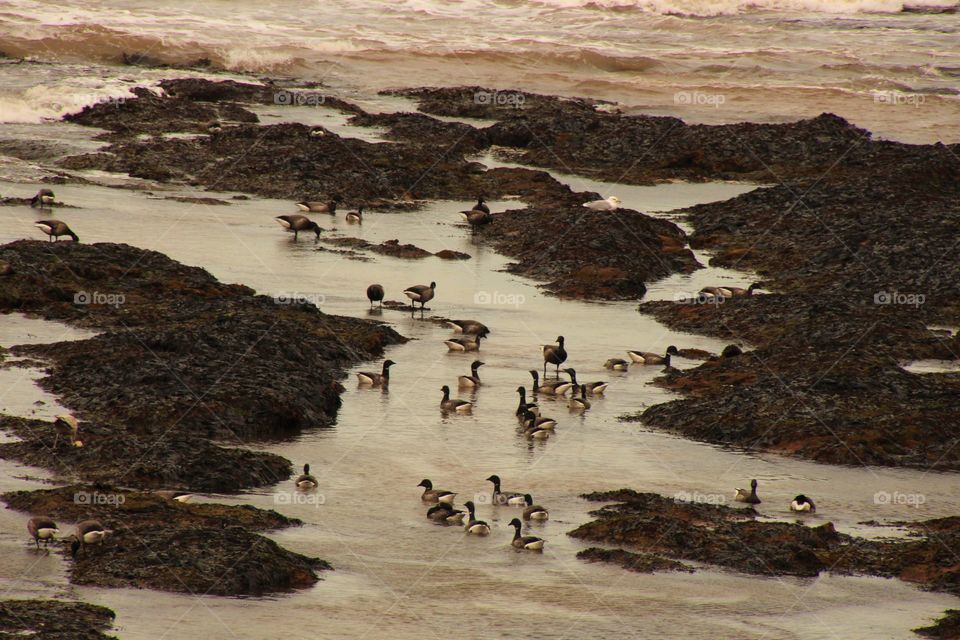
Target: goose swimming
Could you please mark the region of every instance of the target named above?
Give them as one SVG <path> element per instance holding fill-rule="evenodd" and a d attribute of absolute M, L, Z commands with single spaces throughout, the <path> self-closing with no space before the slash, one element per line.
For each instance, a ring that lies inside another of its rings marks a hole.
<path fill-rule="evenodd" d="M 483 536 L 490 534 L 490 528 L 487 522 L 476 520 L 475 515 L 475 504 L 471 501 L 467 501 L 464 506 L 468 509 L 469 517 L 465 526 L 465 531 L 469 534 Z"/>
<path fill-rule="evenodd" d="M 518 518 L 514 518 L 509 524 L 515 528 L 515 533 L 512 542 L 512 546 L 519 549 L 534 551 L 542 551 L 545 541 L 541 538 L 534 536 L 521 536 L 522 523 Z"/>
<path fill-rule="evenodd" d="M 296 203 L 297 207 L 302 211 L 306 212 L 321 213 L 326 213 L 331 215 L 335 215 L 337 206 L 340 202 L 336 198 L 328 202 L 312 201 L 301 201 Z"/>
<path fill-rule="evenodd" d="M 458 377 L 459 386 L 464 387 L 478 387 L 482 385 L 479 377 L 478 369 L 486 363 L 476 359 L 471 365 L 471 375 L 462 375 Z"/>
<path fill-rule="evenodd" d="M 307 490 L 316 488 L 320 485 L 317 480 L 310 472 L 310 464 L 305 464 L 303 468 L 303 473 L 296 479 L 295 483 L 297 488 L 303 490 Z"/>
<path fill-rule="evenodd" d="M 457 494 L 451 491 L 438 489 L 434 489 L 431 480 L 424 479 L 416 486 L 425 488 L 420 498 L 425 502 L 435 503 L 439 502 L 452 504 Z"/>
<path fill-rule="evenodd" d="M 501 491 L 501 478 L 497 475 L 491 475 L 486 480 L 493 483 L 494 487 L 491 498 L 494 505 L 503 505 L 520 506 L 525 505 L 524 494 L 515 492 L 505 492 Z"/>
<path fill-rule="evenodd" d="M 41 188 L 30 201 L 30 205 L 32 208 L 37 207 L 43 208 L 54 204 L 55 200 L 54 192 L 48 188 Z"/>
<path fill-rule="evenodd" d="M 441 389 L 443 396 L 440 404 L 442 411 L 453 411 L 457 413 L 469 413 L 472 409 L 472 403 L 464 400 L 450 398 L 450 388 L 445 384 Z"/>
<path fill-rule="evenodd" d="M 383 364 L 381 373 L 367 372 L 356 372 L 358 378 L 359 384 L 373 386 L 378 386 L 380 387 L 389 385 L 389 368 L 397 363 L 391 360 L 385 360 Z"/>
<path fill-rule="evenodd" d="M 760 504 L 761 501 L 757 494 L 758 481 L 754 478 L 751 482 L 751 488 L 749 492 L 745 489 L 740 488 L 736 488 L 736 492 L 734 500 L 738 502 L 742 502 L 750 504 Z"/>
<path fill-rule="evenodd" d="M 549 519 L 549 514 L 547 510 L 541 506 L 534 504 L 533 497 L 529 494 L 525 494 L 524 498 L 526 506 L 523 513 L 523 518 L 526 520 L 532 520 L 541 521 Z"/>

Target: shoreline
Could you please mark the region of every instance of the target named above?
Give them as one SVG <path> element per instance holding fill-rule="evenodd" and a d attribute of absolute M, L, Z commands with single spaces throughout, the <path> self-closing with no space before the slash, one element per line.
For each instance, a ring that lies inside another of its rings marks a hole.
<path fill-rule="evenodd" d="M 350 192 L 348 207 L 366 203 L 388 210 L 409 210 L 423 198 L 518 195 L 529 207 L 495 214 L 493 224 L 476 232 L 478 239 L 516 261 L 509 270 L 535 279 L 555 295 L 588 301 L 642 298 L 648 282 L 699 268 L 688 246 L 715 251 L 711 264 L 755 268 L 770 293 L 705 306 L 650 301 L 639 308 L 671 327 L 755 345 L 741 356 L 711 359 L 693 370 L 667 372 L 658 382 L 685 395 L 630 418 L 692 438 L 752 450 L 781 452 L 831 464 L 871 464 L 956 470 L 960 460 L 948 437 L 958 410 L 949 401 L 960 389 L 956 375 L 898 372 L 900 359 L 947 357 L 960 351 L 958 336 L 928 335 L 925 324 L 960 324 L 957 263 L 949 260 L 929 283 L 937 291 L 921 309 L 873 303 L 873 296 L 891 283 L 917 290 L 928 275 L 915 267 L 880 270 L 894 247 L 920 258 L 943 251 L 932 238 L 956 236 L 941 229 L 957 215 L 959 163 L 950 159 L 960 148 L 871 142 L 869 134 L 829 115 L 789 125 L 687 126 L 672 118 L 626 117 L 597 111 L 590 103 L 526 94 L 530 112 L 478 107 L 470 98 L 480 87 L 421 91 L 436 114 L 501 119 L 486 129 L 416 114 L 369 114 L 347 102 L 331 102 L 332 107 L 352 113 L 356 124 L 389 126 L 390 149 L 346 139 L 319 127 L 256 124 L 245 105 L 269 100 L 266 91 L 235 83 L 219 87 L 203 81 L 173 82 L 168 99 L 145 94 L 120 106 L 94 107 L 71 119 L 82 124 L 112 127 L 110 152 L 74 156 L 62 165 L 68 169 L 98 168 L 165 182 L 234 189 L 272 198 L 326 198 Z M 230 408 L 229 395 L 212 398 L 212 413 L 186 425 L 202 434 L 203 457 L 227 455 L 212 442 L 227 437 L 262 438 L 266 433 L 287 435 L 333 422 L 344 365 L 379 356 L 385 346 L 404 340 L 390 328 L 347 318 L 332 318 L 305 304 L 283 309 L 240 285 L 222 285 L 201 269 L 181 265 L 160 254 L 121 245 L 55 246 L 22 240 L 0 247 L 0 256 L 19 274 L 43 274 L 47 257 L 85 263 L 84 276 L 61 288 L 95 290 L 104 274 L 131 257 L 143 262 L 127 292 L 133 304 L 117 309 L 93 306 L 83 313 L 35 277 L 10 294 L 10 277 L 0 281 L 0 311 L 22 311 L 105 331 L 89 341 L 16 348 L 13 353 L 53 364 L 43 386 L 69 402 L 90 425 L 93 440 L 157 434 L 126 429 L 155 420 L 155 378 L 122 354 L 139 343 L 176 356 L 206 381 L 205 367 L 186 353 L 207 338 L 228 346 L 233 335 L 253 336 L 265 317 L 330 333 L 329 322 L 352 332 L 348 349 L 324 347 L 309 365 L 291 356 L 279 369 L 325 370 L 321 403 L 304 403 L 298 394 L 317 387 L 306 380 L 263 420 L 244 419 Z M 479 168 L 467 157 L 495 145 L 523 150 L 523 161 L 610 178 L 619 162 L 632 166 L 621 179 L 627 182 L 734 179 L 764 182 L 777 175 L 788 183 L 684 212 L 695 231 L 689 237 L 673 223 L 625 209 L 612 216 L 585 210 L 581 203 L 607 194 L 575 193 L 540 170 Z M 110 492 L 122 481 L 143 490 L 162 488 L 233 491 L 290 477 L 290 463 L 276 456 L 244 451 L 243 473 L 198 475 L 200 466 L 162 477 L 93 474 L 83 461 L 99 466 L 118 452 L 104 445 L 70 452 L 70 465 Z M 35 437 L 40 423 L 6 417 L 2 423 L 25 440 L 0 446 L 0 455 L 49 468 L 58 466 L 46 453 L 50 432 Z M 660 136 L 677 127 L 682 141 L 652 154 L 597 151 L 615 137 Z M 119 412 L 95 398 L 131 375 L 145 385 L 133 395 L 145 399 Z M 820 425 L 788 404 L 799 396 L 814 407 L 832 406 L 826 432 L 810 439 Z M 278 155 L 314 157 L 320 149 L 325 159 L 293 176 L 273 161 Z M 798 189 L 809 192 L 820 215 L 781 215 Z M 227 170 L 213 158 L 263 144 L 263 150 L 245 154 L 244 165 Z M 729 146 L 746 137 L 757 146 L 754 159 L 732 158 Z M 198 445 L 191 435 L 173 431 L 171 456 Z M 206 327 L 229 303 L 232 324 L 219 335 Z M 826 357 L 848 352 L 854 360 L 819 377 Z M 177 331 L 156 326 L 155 320 L 178 304 L 190 307 L 176 312 Z M 821 229 L 825 220 L 841 225 L 848 217 L 858 224 L 842 228 L 836 244 Z M 805 253 L 791 253 L 778 239 L 803 238 Z M 858 446 L 831 446 L 839 425 L 853 425 L 841 434 Z M 436 176 L 407 189 L 415 174 L 435 165 Z M 900 223 L 868 218 L 882 195 L 883 211 Z M 166 413 L 187 406 L 192 399 L 174 394 Z M 755 229 L 763 221 L 778 230 L 768 239 Z M 210 117 L 223 119 L 223 131 L 206 132 Z M 591 139 L 566 137 L 562 131 L 594 131 Z M 168 132 L 193 132 L 195 139 L 156 137 Z M 176 299 L 158 302 L 150 297 L 158 288 Z M 439 160 L 428 149 L 439 142 L 447 151 Z M 252 371 L 256 381 L 270 380 L 271 371 Z M 398 156 L 404 157 L 403 172 L 389 168 Z M 240 379 L 232 393 L 250 396 Z M 886 415 L 880 427 L 868 420 L 879 413 Z M 852 245 L 873 255 L 842 252 Z M 893 411 L 910 401 L 911 414 Z M 780 427 L 765 440 L 771 422 Z M 646 251 L 632 254 L 639 239 Z"/>

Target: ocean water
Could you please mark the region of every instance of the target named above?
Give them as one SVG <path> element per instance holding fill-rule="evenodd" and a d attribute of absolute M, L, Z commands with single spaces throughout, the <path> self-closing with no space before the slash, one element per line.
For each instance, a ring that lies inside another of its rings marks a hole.
<path fill-rule="evenodd" d="M 216 0 L 208 2 L 129 0 L 52 1 L 48 0 L 7 0 L 0 8 L 0 52 L 45 64 L 0 64 L 0 122 L 32 122 L 74 111 L 94 100 L 126 95 L 131 84 L 174 74 L 117 65 L 124 54 L 139 54 L 155 61 L 186 64 L 205 58 L 214 69 L 254 75 L 288 76 L 325 83 L 337 96 L 366 95 L 381 89 L 407 86 L 472 84 L 598 98 L 618 102 L 625 111 L 675 115 L 692 122 L 785 121 L 832 111 L 886 138 L 915 142 L 960 140 L 960 16 L 956 0 L 756 0 L 327 0 L 307 3 L 288 0 Z"/>

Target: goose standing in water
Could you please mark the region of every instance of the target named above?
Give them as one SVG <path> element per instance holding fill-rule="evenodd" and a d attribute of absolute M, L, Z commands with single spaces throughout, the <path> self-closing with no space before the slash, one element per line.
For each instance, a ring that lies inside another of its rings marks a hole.
<path fill-rule="evenodd" d="M 464 506 L 468 509 L 469 517 L 464 530 L 469 534 L 483 536 L 490 534 L 490 528 L 488 524 L 483 521 L 476 520 L 475 515 L 475 504 L 471 501 L 467 501 Z"/>
<path fill-rule="evenodd" d="M 434 298 L 436 286 L 436 282 L 431 282 L 429 286 L 421 285 L 415 285 L 404 290 L 404 294 L 411 300 L 411 306 L 413 310 L 416 302 L 420 302 L 422 314 L 426 303 Z"/>
<path fill-rule="evenodd" d="M 61 437 L 67 438 L 72 446 L 78 448 L 83 446 L 83 442 L 78 438 L 79 424 L 77 420 L 74 416 L 68 414 L 56 415 L 54 423 L 55 437 L 53 445 L 55 450 Z"/>
<path fill-rule="evenodd" d="M 521 536 L 522 523 L 518 518 L 514 518 L 509 524 L 515 528 L 515 533 L 512 542 L 512 546 L 519 549 L 534 551 L 542 551 L 545 541 L 541 538 L 534 536 Z"/>
<path fill-rule="evenodd" d="M 422 501 L 432 503 L 443 503 L 452 504 L 457 494 L 448 490 L 434 489 L 431 480 L 424 479 L 416 486 L 425 488 L 421 496 Z"/>
<path fill-rule="evenodd" d="M 584 411 L 591 408 L 591 403 L 586 396 L 586 387 L 582 385 L 579 385 L 575 388 L 579 390 L 580 397 L 576 397 L 577 390 L 573 391 L 574 395 L 571 398 L 568 403 L 569 408 L 573 411 Z"/>
<path fill-rule="evenodd" d="M 27 525 L 28 531 L 35 542 L 38 551 L 40 547 L 40 540 L 44 540 L 44 546 L 47 547 L 51 541 L 59 531 L 57 525 L 52 519 L 45 517 L 36 517 L 29 519 Z"/>
<path fill-rule="evenodd" d="M 444 343 L 448 348 L 449 351 L 458 352 L 478 351 L 483 336 L 478 334 L 472 337 L 468 336 L 460 338 L 452 338 L 444 341 Z"/>
<path fill-rule="evenodd" d="M 494 487 L 491 498 L 494 505 L 502 505 L 521 506 L 525 504 L 524 495 L 523 493 L 501 491 L 501 478 L 497 475 L 491 475 L 486 480 L 493 483 Z"/>
<path fill-rule="evenodd" d="M 816 513 L 816 507 L 812 500 L 811 500 L 802 494 L 795 497 L 790 506 L 790 511 L 799 512 Z"/>
<path fill-rule="evenodd" d="M 758 481 L 754 478 L 751 482 L 751 488 L 749 492 L 745 489 L 740 488 L 736 488 L 735 501 L 751 504 L 760 504 L 761 501 L 757 494 Z"/>
<path fill-rule="evenodd" d="M 474 209 L 470 211 L 462 211 L 461 213 L 474 231 L 480 227 L 485 226 L 493 222 L 493 216 L 488 212 Z"/>
<path fill-rule="evenodd" d="M 383 286 L 379 284 L 372 284 L 367 287 L 366 293 L 372 309 L 374 302 L 377 302 L 382 309 L 383 301 L 385 293 Z"/>
<path fill-rule="evenodd" d="M 41 220 L 34 223 L 35 226 L 48 235 L 48 241 L 58 241 L 60 236 L 69 236 L 75 242 L 79 242 L 79 238 L 70 228 L 67 224 L 59 220 L 53 219 L 48 220 Z"/>
<path fill-rule="evenodd" d="M 543 521 L 549 519 L 549 514 L 547 510 L 541 506 L 534 504 L 533 497 L 529 494 L 525 494 L 524 499 L 525 499 L 526 507 L 524 510 L 523 515 L 524 520 L 528 520 Z"/>
<path fill-rule="evenodd" d="M 629 363 L 625 360 L 620 358 L 612 358 L 607 360 L 604 364 L 604 368 L 614 371 L 627 371 L 629 367 Z"/>
<path fill-rule="evenodd" d="M 462 375 L 458 377 L 459 386 L 464 387 L 478 387 L 482 385 L 479 377 L 478 369 L 486 363 L 476 359 L 471 365 L 471 375 Z"/>
<path fill-rule="evenodd" d="M 30 203 L 31 208 L 39 207 L 42 208 L 48 207 L 54 204 L 55 200 L 54 192 L 48 188 L 41 188 L 31 200 Z"/>
<path fill-rule="evenodd" d="M 446 323 L 455 333 L 460 333 L 470 335 L 481 335 L 486 338 L 490 332 L 486 325 L 474 320 L 447 320 Z"/>
<path fill-rule="evenodd" d="M 450 504 L 443 502 L 439 502 L 428 509 L 427 514 L 427 518 L 435 522 L 449 525 L 456 524 L 462 524 L 465 516 L 465 512 L 455 508 Z"/>
<path fill-rule="evenodd" d="M 533 383 L 532 390 L 534 394 L 541 393 L 548 395 L 557 395 L 557 388 L 568 383 L 563 380 L 545 380 L 541 383 L 539 379 L 539 372 L 536 370 L 530 370 L 529 372 L 533 379 Z"/>
<path fill-rule="evenodd" d="M 630 358 L 634 363 L 645 365 L 661 365 L 669 366 L 671 362 L 671 356 L 678 354 L 678 350 L 676 346 L 670 345 L 663 356 L 657 353 L 634 350 L 627 351 Z"/>
<path fill-rule="evenodd" d="M 303 473 L 296 479 L 295 483 L 297 488 L 303 490 L 308 490 L 316 488 L 320 485 L 319 484 L 315 477 L 310 472 L 310 464 L 305 464 L 303 468 Z"/>
<path fill-rule="evenodd" d="M 296 203 L 297 207 L 302 211 L 316 213 L 326 213 L 331 215 L 335 215 L 339 200 L 335 198 L 329 202 L 311 201 L 301 201 Z"/>
<path fill-rule="evenodd" d="M 587 392 L 593 395 L 602 395 L 609 384 L 607 382 L 599 381 L 587 383 L 578 383 L 575 369 L 571 368 L 567 368 L 563 370 L 571 377 L 571 387 L 565 388 L 558 393 L 564 393 L 571 388 L 575 389 L 578 385 L 586 388 Z"/>
<path fill-rule="evenodd" d="M 98 520 L 86 520 L 78 523 L 76 526 L 75 540 L 71 543 L 71 554 L 75 558 L 80 550 L 86 550 L 87 545 L 98 544 L 102 544 L 106 537 L 110 532 Z"/>
<path fill-rule="evenodd" d="M 548 364 L 552 364 L 556 366 L 557 374 L 559 377 L 559 367 L 567 358 L 567 353 L 564 347 L 564 336 L 558 336 L 556 345 L 543 345 L 541 349 L 544 361 L 544 367 L 543 374 L 545 379 L 546 375 L 546 369 Z"/>
<path fill-rule="evenodd" d="M 621 200 L 615 196 L 611 196 L 605 199 L 591 201 L 583 204 L 583 207 L 596 211 L 614 211 L 621 205 Z"/>
<path fill-rule="evenodd" d="M 281 215 L 274 218 L 285 230 L 293 232 L 295 242 L 298 238 L 299 231 L 313 231 L 318 241 L 322 230 L 317 223 L 302 215 L 296 214 L 290 215 Z"/>
<path fill-rule="evenodd" d="M 450 388 L 445 384 L 441 389 L 443 396 L 440 404 L 442 411 L 452 411 L 458 413 L 469 413 L 472 409 L 472 403 L 464 400 L 450 398 Z"/>
<path fill-rule="evenodd" d="M 357 372 L 359 384 L 378 387 L 386 387 L 389 383 L 389 368 L 397 363 L 391 360 L 385 360 L 382 366 L 382 372 L 378 374 L 371 372 Z"/>
<path fill-rule="evenodd" d="M 363 206 L 358 206 L 357 212 L 348 212 L 345 216 L 345 220 L 349 223 L 355 223 L 359 224 L 362 223 L 363 217 Z"/>

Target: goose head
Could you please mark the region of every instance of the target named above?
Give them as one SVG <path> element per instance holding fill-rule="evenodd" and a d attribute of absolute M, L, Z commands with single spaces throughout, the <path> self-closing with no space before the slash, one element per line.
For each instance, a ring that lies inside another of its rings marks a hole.
<path fill-rule="evenodd" d="M 477 369 L 485 364 L 484 362 L 477 360 L 476 360 L 471 364 L 471 368 L 474 373 L 476 373 Z M 479 335 L 478 337 L 478 342 L 479 340 Z"/>
<path fill-rule="evenodd" d="M 416 486 L 426 488 L 424 489 L 431 490 L 433 487 L 432 482 L 428 479 L 424 479 Z"/>
<path fill-rule="evenodd" d="M 509 526 L 514 526 L 518 532 L 522 528 L 522 524 L 520 520 L 518 518 L 514 518 L 510 521 Z"/>
<path fill-rule="evenodd" d="M 679 351 L 677 347 L 673 345 L 671 345 L 667 347 L 666 352 L 667 355 L 679 355 Z"/>
<path fill-rule="evenodd" d="M 473 519 L 475 514 L 475 506 L 473 502 L 471 501 L 467 501 L 464 505 L 470 514 L 471 519 Z"/>
<path fill-rule="evenodd" d="M 562 335 L 557 337 L 556 342 L 560 345 L 558 346 L 563 347 L 564 343 L 564 338 Z"/>
<path fill-rule="evenodd" d="M 501 478 L 500 480 L 499 476 L 494 474 L 490 476 L 485 480 L 493 483 L 496 489 L 499 489 L 501 482 Z"/>
<path fill-rule="evenodd" d="M 394 361 L 388 359 L 388 360 L 384 361 L 383 366 L 384 369 L 388 369 L 392 366 L 396 364 Z"/>

